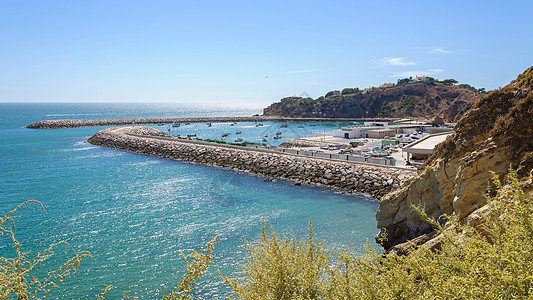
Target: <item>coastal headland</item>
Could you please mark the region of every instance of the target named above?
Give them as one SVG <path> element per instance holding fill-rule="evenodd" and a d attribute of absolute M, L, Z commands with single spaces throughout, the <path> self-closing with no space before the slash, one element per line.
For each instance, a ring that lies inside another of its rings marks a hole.
<path fill-rule="evenodd" d="M 291 121 L 312 122 L 315 121 L 332 122 L 355 121 L 374 121 L 378 120 L 387 121 L 392 121 L 389 119 L 373 119 L 351 118 L 304 118 L 286 117 L 264 116 L 237 116 L 233 117 L 165 117 L 143 118 L 126 118 L 104 119 L 69 119 L 47 120 L 43 120 L 30 124 L 25 128 L 40 129 L 73 128 L 80 127 L 112 126 L 131 125 L 154 124 L 186 123 L 217 122 L 263 122 L 276 121 L 280 122 Z"/>
<path fill-rule="evenodd" d="M 299 184 L 305 184 L 337 188 L 347 192 L 363 193 L 378 198 L 399 187 L 406 181 L 416 175 L 415 171 L 396 168 L 384 167 L 297 156 L 288 154 L 259 151 L 236 147 L 225 147 L 214 144 L 190 143 L 176 139 L 164 139 L 160 137 L 165 134 L 154 128 L 146 126 L 138 126 L 134 127 L 112 127 L 101 130 L 87 140 L 91 144 L 125 150 L 133 152 L 227 168 L 295 182 Z"/>

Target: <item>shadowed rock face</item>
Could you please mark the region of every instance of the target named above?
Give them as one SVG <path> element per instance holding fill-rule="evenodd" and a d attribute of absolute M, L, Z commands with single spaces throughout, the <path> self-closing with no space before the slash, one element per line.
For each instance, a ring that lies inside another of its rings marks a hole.
<path fill-rule="evenodd" d="M 419 171 L 418 175 L 401 188 L 381 198 L 376 216 L 381 233 L 386 231 L 387 239 L 382 246 L 387 250 L 402 243 L 433 231 L 432 227 L 421 220 L 411 206 L 416 205 L 423 207 L 428 215 L 437 218 L 444 214 L 456 213 L 463 222 L 468 221 L 468 217 L 480 208 L 485 209 L 486 201 L 485 195 L 491 175 L 491 171 L 499 175 L 505 174 L 510 166 L 517 171 L 519 178 L 525 182 L 526 193 L 530 193 L 532 189 L 531 183 L 533 164 L 533 67 L 531 67 L 503 89 L 497 90 L 478 100 L 456 125 L 455 133 L 437 147 L 436 151 Z"/>

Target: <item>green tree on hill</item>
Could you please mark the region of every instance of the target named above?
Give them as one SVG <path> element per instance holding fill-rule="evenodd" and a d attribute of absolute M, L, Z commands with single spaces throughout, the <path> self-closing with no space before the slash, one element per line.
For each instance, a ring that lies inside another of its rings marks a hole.
<path fill-rule="evenodd" d="M 334 91 L 330 91 L 325 94 L 325 98 L 326 98 L 330 97 L 334 95 Z"/>
<path fill-rule="evenodd" d="M 408 78 L 402 78 L 404 79 L 400 79 L 397 81 L 397 85 L 403 85 L 408 83 L 412 80 Z"/>
<path fill-rule="evenodd" d="M 458 82 L 458 81 L 454 79 L 446 79 L 442 81 L 445 85 L 450 85 L 459 83 Z"/>
<path fill-rule="evenodd" d="M 344 88 L 341 92 L 342 95 L 355 94 L 360 93 L 360 92 L 359 88 Z"/>

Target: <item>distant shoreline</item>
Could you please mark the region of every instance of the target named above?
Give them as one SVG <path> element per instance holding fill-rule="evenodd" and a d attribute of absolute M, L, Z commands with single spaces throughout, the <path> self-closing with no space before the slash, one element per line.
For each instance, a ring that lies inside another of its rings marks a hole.
<path fill-rule="evenodd" d="M 165 117 L 143 118 L 128 118 L 106 119 L 69 119 L 47 120 L 43 120 L 30 124 L 25 128 L 38 129 L 51 129 L 68 128 L 87 127 L 108 126 L 131 125 L 161 124 L 182 123 L 188 123 L 217 122 L 221 123 L 234 122 L 285 122 L 289 121 L 294 122 L 335 122 L 358 121 L 392 121 L 392 119 L 379 119 L 375 118 L 371 119 L 361 118 L 298 118 L 267 116 L 241 116 L 239 117 Z"/>

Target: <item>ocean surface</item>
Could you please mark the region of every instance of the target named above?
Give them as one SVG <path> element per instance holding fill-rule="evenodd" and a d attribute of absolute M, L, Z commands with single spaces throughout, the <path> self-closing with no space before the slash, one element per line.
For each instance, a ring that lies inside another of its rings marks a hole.
<path fill-rule="evenodd" d="M 24 251 L 31 251 L 29 257 L 59 241 L 67 241 L 71 247 L 58 246 L 54 257 L 41 267 L 40 273 L 52 269 L 79 251 L 86 250 L 92 252 L 93 260 L 85 260 L 76 279 L 70 277 L 65 284 L 53 290 L 46 299 L 94 299 L 106 285 L 114 285 L 107 299 L 119 299 L 125 289 L 141 299 L 154 299 L 161 296 L 165 288 L 175 290 L 185 270 L 179 251 L 190 249 L 201 250 L 215 235 L 220 235 L 215 251 L 215 263 L 198 283 L 195 295 L 209 299 L 230 296 L 232 291 L 216 277 L 218 272 L 225 276 L 237 274 L 245 256 L 243 249 L 244 240 L 253 241 L 260 235 L 262 219 L 269 221 L 278 233 L 306 238 L 308 221 L 312 220 L 317 237 L 326 242 L 327 248 L 361 251 L 366 240 L 372 241 L 377 229 L 374 215 L 377 208 L 377 200 L 361 195 L 343 195 L 328 189 L 296 185 L 280 180 L 266 182 L 260 177 L 244 173 L 94 146 L 85 141 L 102 127 L 43 130 L 25 129 L 26 125 L 42 119 L 76 119 L 142 117 L 243 116 L 261 113 L 260 108 L 202 106 L 186 104 L 32 103 L 0 103 L 0 215 L 5 215 L 23 201 L 33 199 L 42 202 L 49 214 L 44 214 L 37 204 L 29 204 L 15 213 L 16 233 Z M 193 124 L 172 128 L 174 134 L 196 134 L 201 138 L 219 138 L 222 133 L 231 133 L 227 141 L 239 137 L 246 141 L 259 142 L 266 133 L 272 138 L 277 131 L 283 130 L 283 139 L 267 141 L 274 146 L 287 139 L 310 134 L 318 134 L 336 128 L 336 124 L 290 124 L 288 128 L 280 128 L 281 123 L 265 123 L 260 128 L 251 123 L 228 124 L 215 123 L 210 127 L 203 123 Z M 14 257 L 10 240 L 4 237 L 0 243 L 0 256 Z M 153 127 L 166 131 L 167 125 Z"/>

